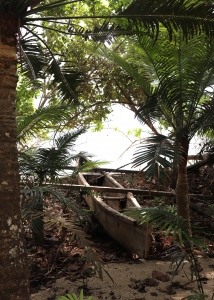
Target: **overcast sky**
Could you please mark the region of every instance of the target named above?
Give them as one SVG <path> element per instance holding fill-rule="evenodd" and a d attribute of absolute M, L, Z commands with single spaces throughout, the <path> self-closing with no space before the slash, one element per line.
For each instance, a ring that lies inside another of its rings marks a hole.
<path fill-rule="evenodd" d="M 132 158 L 134 150 L 137 148 L 132 146 L 127 152 L 126 150 L 131 146 L 133 142 L 138 140 L 137 137 L 129 135 L 126 137 L 128 130 L 139 128 L 142 128 L 142 126 L 137 119 L 134 118 L 134 113 L 123 107 L 117 104 L 114 109 L 113 113 L 109 115 L 108 119 L 105 123 L 105 128 L 100 132 L 95 132 L 89 131 L 85 134 L 80 137 L 77 142 L 78 150 L 87 152 L 94 155 L 94 160 L 109 161 L 109 164 L 104 166 L 108 167 L 117 168 L 121 166 L 130 162 Z M 125 167 L 130 169 L 132 165 Z M 115 126 L 118 130 L 114 131 Z"/>
<path fill-rule="evenodd" d="M 142 132 L 141 137 L 145 138 L 149 135 L 147 126 L 144 126 L 135 118 L 134 113 L 120 105 L 115 105 L 113 113 L 109 115 L 108 119 L 105 123 L 105 128 L 100 132 L 95 132 L 89 131 L 78 139 L 76 145 L 79 147 L 75 148 L 78 151 L 84 151 L 94 155 L 94 160 L 105 161 L 110 162 L 104 166 L 112 168 L 118 168 L 122 166 L 131 162 L 134 153 L 139 142 L 138 138 L 130 135 L 126 136 L 128 131 L 134 129 L 138 128 L 142 128 Z M 189 154 L 196 154 L 200 148 L 199 144 L 202 142 L 200 138 L 194 137 L 191 142 Z M 133 169 L 131 164 L 128 166 L 124 167 L 124 169 Z M 113 130 L 117 126 L 117 131 Z M 139 166 L 136 170 L 140 170 Z"/>

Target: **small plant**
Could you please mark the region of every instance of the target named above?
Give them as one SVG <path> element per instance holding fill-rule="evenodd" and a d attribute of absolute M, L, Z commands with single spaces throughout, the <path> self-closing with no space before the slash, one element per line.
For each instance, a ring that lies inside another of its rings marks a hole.
<path fill-rule="evenodd" d="M 157 197 L 154 198 L 154 202 L 157 206 L 158 205 L 162 204 L 162 202 L 161 198 Z"/>
<path fill-rule="evenodd" d="M 59 300 L 84 300 L 83 290 L 81 288 L 79 299 L 77 295 L 73 293 L 71 294 L 67 294 L 63 296 L 61 296 L 58 298 L 56 299 Z M 93 298 L 94 297 L 90 296 L 86 299 L 89 300 L 93 300 Z"/>
<path fill-rule="evenodd" d="M 209 296 L 202 294 L 200 294 L 195 291 L 194 290 L 194 294 L 187 296 L 187 300 L 206 300 L 204 299 L 208 297 Z"/>

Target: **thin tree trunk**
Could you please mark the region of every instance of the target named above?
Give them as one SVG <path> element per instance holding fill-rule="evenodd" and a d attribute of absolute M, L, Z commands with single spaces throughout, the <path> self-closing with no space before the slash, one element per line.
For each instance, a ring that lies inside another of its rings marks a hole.
<path fill-rule="evenodd" d="M 176 200 L 178 215 L 183 217 L 187 222 L 187 226 L 190 230 L 190 219 L 189 200 L 188 191 L 187 170 L 187 161 L 189 145 L 188 137 L 187 136 L 183 136 L 180 143 L 183 149 L 183 151 L 182 155 L 183 159 L 179 161 L 178 169 L 178 173 L 176 189 Z"/>
<path fill-rule="evenodd" d="M 11 12 L 3 16 L 0 11 L 0 100 L 0 190 L 0 300 L 6 300 L 10 299 L 17 300 L 30 300 L 28 273 L 28 269 L 27 254 L 25 248 L 24 237 L 20 212 L 20 191 L 18 165 L 18 153 L 16 143 L 17 132 L 16 125 L 15 105 L 17 77 L 16 70 L 17 66 L 15 33 L 18 31 L 18 21 Z"/>

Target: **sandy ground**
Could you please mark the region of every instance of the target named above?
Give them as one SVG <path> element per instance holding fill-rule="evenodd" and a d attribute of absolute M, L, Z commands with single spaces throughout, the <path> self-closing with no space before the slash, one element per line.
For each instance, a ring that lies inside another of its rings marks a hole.
<path fill-rule="evenodd" d="M 167 300 L 171 299 L 176 300 L 186 299 L 186 296 L 190 295 L 195 290 L 197 290 L 197 283 L 193 280 L 191 283 L 191 277 L 190 264 L 186 261 L 183 268 L 179 270 L 178 274 L 173 277 L 170 273 L 173 273 L 173 269 L 170 262 L 166 261 L 148 260 L 140 260 L 123 263 L 109 263 L 104 266 L 113 279 L 114 283 L 103 271 L 103 282 L 96 275 L 87 279 L 87 288 L 84 294 L 86 300 L 88 295 L 92 295 L 94 300 L 105 300 L 103 299 L 114 300 L 118 299 L 127 300 L 149 300 L 154 299 L 163 300 Z M 60 278 L 48 289 L 43 289 L 36 294 L 32 294 L 32 300 L 53 300 L 66 293 L 76 293 L 78 296 L 80 289 L 83 285 L 83 279 L 78 279 Z M 199 261 L 202 268 L 201 275 L 204 291 L 204 293 L 208 296 L 207 300 L 211 300 L 214 299 L 214 258 L 201 258 Z M 166 273 L 169 281 L 164 282 L 160 280 L 156 279 L 158 285 L 154 286 L 147 286 L 153 283 L 151 279 L 154 270 L 159 271 L 166 275 Z M 147 278 L 151 278 L 147 282 L 145 288 L 142 288 L 142 281 Z"/>

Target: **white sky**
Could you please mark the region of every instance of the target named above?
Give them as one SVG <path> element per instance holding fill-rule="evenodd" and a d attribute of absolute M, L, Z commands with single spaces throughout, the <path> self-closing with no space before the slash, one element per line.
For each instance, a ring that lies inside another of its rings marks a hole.
<path fill-rule="evenodd" d="M 136 150 L 137 145 L 139 145 L 139 140 L 136 136 L 127 134 L 129 130 L 137 129 L 142 128 L 141 139 L 148 137 L 150 135 L 148 127 L 145 124 L 144 126 L 138 121 L 133 112 L 124 107 L 120 105 L 115 105 L 112 113 L 108 116 L 108 120 L 104 122 L 104 129 L 99 132 L 93 132 L 90 130 L 84 134 L 79 137 L 75 144 L 75 152 L 86 152 L 93 155 L 92 160 L 103 161 L 109 162 L 102 167 L 114 168 L 118 168 L 122 166 L 131 162 L 133 155 Z M 189 154 L 196 154 L 199 150 L 199 145 L 201 141 L 197 136 L 191 142 Z M 125 169 L 133 169 L 131 164 L 123 168 Z M 40 146 L 44 147 L 48 145 L 47 140 Z M 138 170 L 142 169 L 142 166 L 134 169 Z M 117 127 L 117 130 L 113 129 Z"/>
<path fill-rule="evenodd" d="M 137 145 L 138 138 L 130 135 L 126 136 L 128 131 L 134 129 L 138 128 L 142 128 L 142 124 L 134 117 L 134 113 L 125 108 L 120 105 L 114 106 L 114 111 L 109 115 L 108 120 L 104 122 L 105 129 L 99 132 L 95 132 L 89 131 L 85 134 L 80 137 L 77 142 L 78 147 L 78 151 L 85 151 L 89 153 L 94 155 L 93 160 L 107 161 L 111 163 L 104 165 L 107 167 L 113 168 L 117 168 L 121 166 L 130 162 L 133 154 L 137 146 L 132 146 L 128 151 L 127 149 L 136 141 L 135 145 Z M 130 169 L 132 165 L 123 168 Z M 113 130 L 116 126 L 117 131 Z"/>
<path fill-rule="evenodd" d="M 75 149 L 78 153 L 78 151 L 84 151 L 90 154 L 93 154 L 93 160 L 106 161 L 110 162 L 102 167 L 117 168 L 126 164 L 130 163 L 133 157 L 136 147 L 139 143 L 139 139 L 135 136 L 127 135 L 128 130 L 142 128 L 143 130 L 140 138 L 146 138 L 149 134 L 148 128 L 145 124 L 144 127 L 135 117 L 134 113 L 124 107 L 120 105 L 114 105 L 114 111 L 109 115 L 108 120 L 104 124 L 106 128 L 99 132 L 95 132 L 89 131 L 84 134 L 77 140 Z M 189 154 L 195 154 L 199 151 L 200 147 L 199 146 L 201 139 L 196 136 L 196 137 L 192 139 Z M 124 167 L 124 169 L 133 169 L 131 164 L 128 166 Z M 117 131 L 113 130 L 116 126 Z M 140 166 L 136 169 L 140 170 Z"/>

